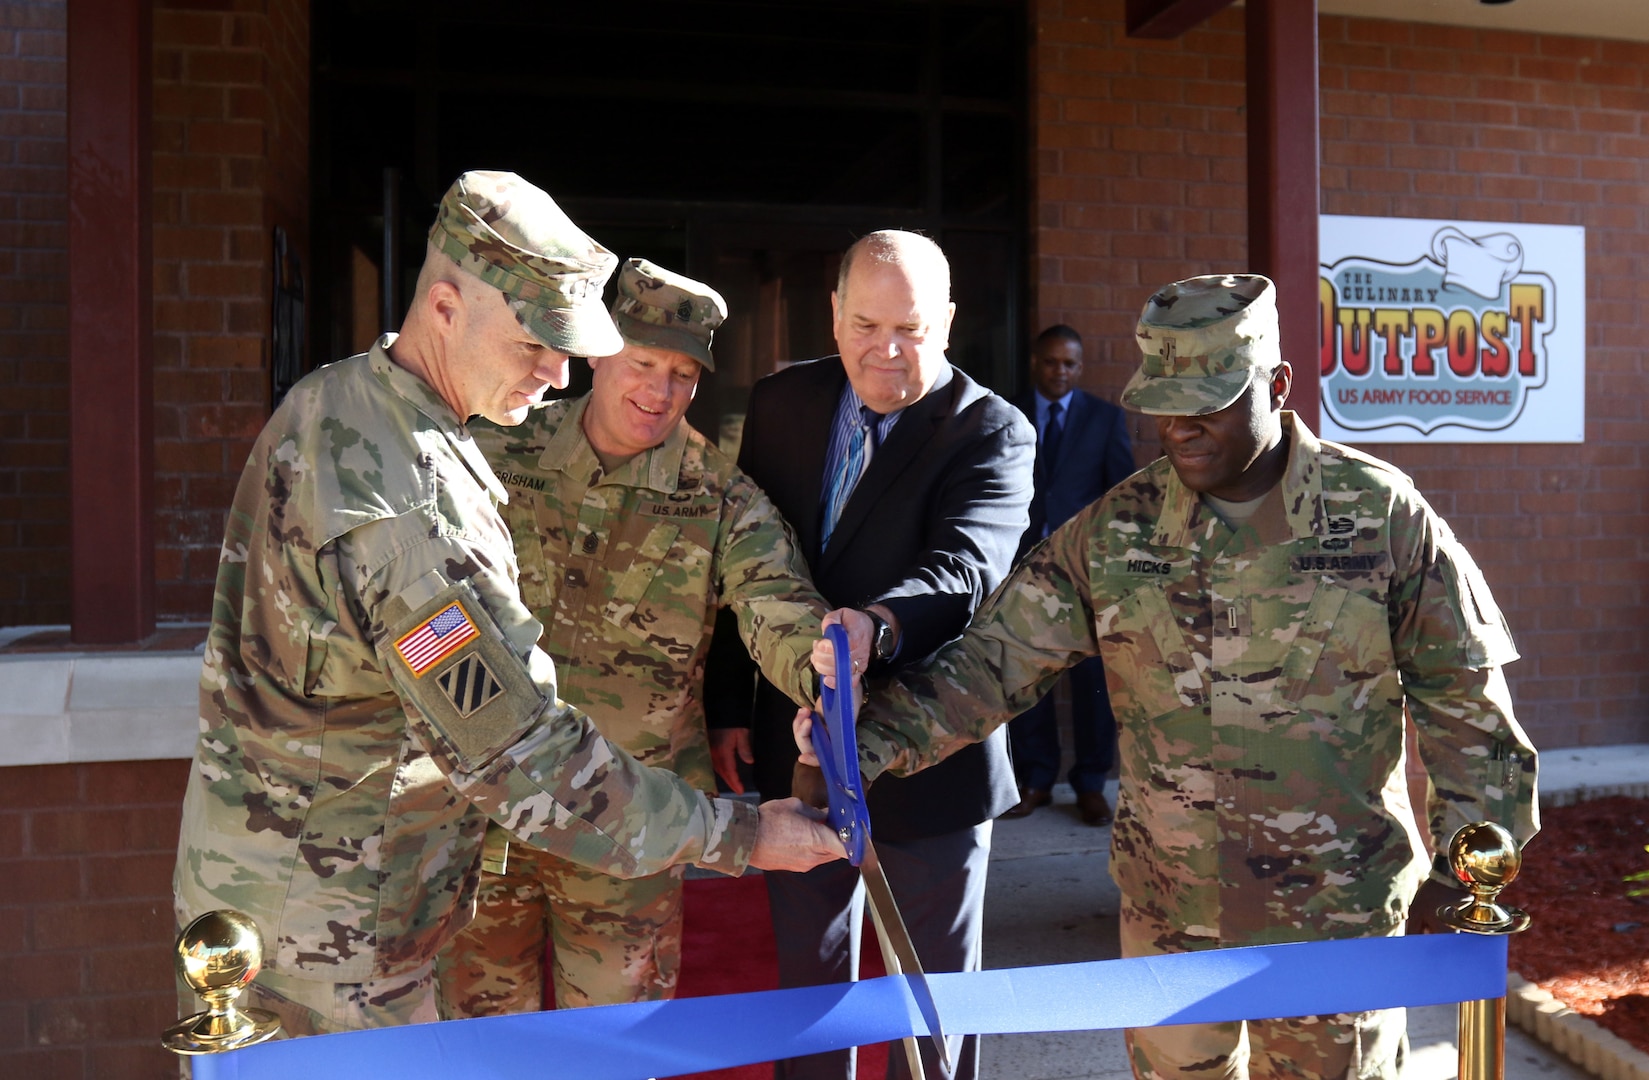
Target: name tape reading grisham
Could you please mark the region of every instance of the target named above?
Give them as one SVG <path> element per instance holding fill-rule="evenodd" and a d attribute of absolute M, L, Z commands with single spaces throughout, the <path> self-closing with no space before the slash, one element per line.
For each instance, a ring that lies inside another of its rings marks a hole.
<path fill-rule="evenodd" d="M 1579 442 L 1584 440 L 1585 328 L 1584 228 L 1565 226 L 1326 216 L 1320 218 L 1319 340 L 1321 383 L 1321 431 L 1325 437 L 1346 442 Z"/>

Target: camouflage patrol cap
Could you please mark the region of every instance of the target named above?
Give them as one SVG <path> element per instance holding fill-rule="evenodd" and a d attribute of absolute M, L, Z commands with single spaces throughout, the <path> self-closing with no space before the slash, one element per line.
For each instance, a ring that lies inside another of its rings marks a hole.
<path fill-rule="evenodd" d="M 602 302 L 603 288 L 618 258 L 578 228 L 546 192 L 512 172 L 469 171 L 460 176 L 445 193 L 429 237 L 432 244 L 466 271 L 501 291 L 523 326 L 548 346 L 569 355 L 600 357 L 615 354 L 623 345 Z"/>
<path fill-rule="evenodd" d="M 1124 389 L 1120 400 L 1125 407 L 1151 415 L 1205 415 L 1228 407 L 1247 389 L 1256 370 L 1267 370 L 1281 360 L 1274 283 L 1263 275 L 1205 275 L 1176 282 L 1157 291 L 1145 304 L 1136 327 L 1136 341 L 1143 355 L 1141 366 Z"/>
<path fill-rule="evenodd" d="M 724 299 L 707 285 L 632 257 L 620 270 L 617 295 L 612 306 L 612 318 L 625 342 L 679 352 L 698 360 L 706 370 L 715 371 L 710 347 L 713 334 L 727 316 Z"/>

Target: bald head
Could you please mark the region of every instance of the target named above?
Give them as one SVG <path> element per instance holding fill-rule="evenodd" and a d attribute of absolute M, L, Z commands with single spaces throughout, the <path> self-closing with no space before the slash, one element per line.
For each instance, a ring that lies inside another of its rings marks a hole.
<path fill-rule="evenodd" d="M 911 282 L 924 294 L 933 293 L 940 304 L 950 302 L 950 267 L 942 249 L 932 240 L 917 233 L 901 230 L 879 230 L 860 238 L 844 253 L 840 265 L 836 290 L 839 297 L 846 295 L 852 269 L 859 262 L 903 269 Z"/>

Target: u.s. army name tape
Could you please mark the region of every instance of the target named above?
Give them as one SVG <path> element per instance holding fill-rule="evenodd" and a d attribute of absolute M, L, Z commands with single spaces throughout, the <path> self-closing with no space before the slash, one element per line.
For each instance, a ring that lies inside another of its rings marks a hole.
<path fill-rule="evenodd" d="M 193 1059 L 195 1080 L 353 1080 L 364 1075 L 395 1075 L 406 1080 L 499 1080 L 543 1076 L 598 1080 L 634 1080 L 692 1073 L 928 1034 L 903 976 L 836 985 L 455 1021 L 271 1042 L 228 1053 Z M 995 1034 L 1106 1029 L 1340 1013 L 1498 998 L 1506 993 L 1507 941 L 1505 936 L 1429 935 L 1275 945 L 1140 958 L 928 976 L 944 1026 L 949 1034 Z"/>

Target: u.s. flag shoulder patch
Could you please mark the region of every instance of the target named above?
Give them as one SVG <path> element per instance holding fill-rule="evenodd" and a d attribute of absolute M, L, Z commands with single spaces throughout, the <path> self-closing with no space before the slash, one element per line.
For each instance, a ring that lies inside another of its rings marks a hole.
<path fill-rule="evenodd" d="M 414 676 L 421 677 L 426 671 L 479 636 L 479 631 L 461 603 L 455 601 L 442 608 L 396 641 L 395 650 Z"/>

